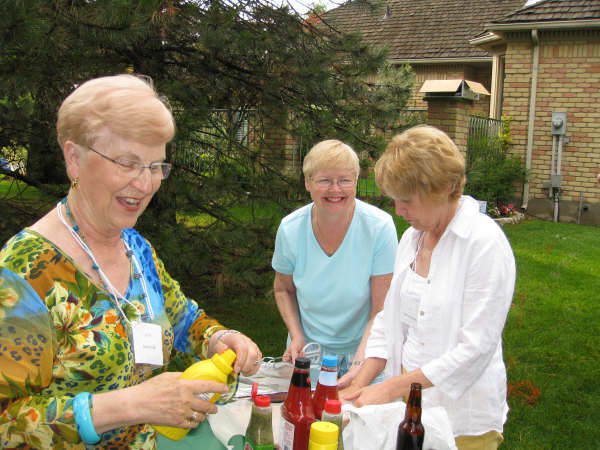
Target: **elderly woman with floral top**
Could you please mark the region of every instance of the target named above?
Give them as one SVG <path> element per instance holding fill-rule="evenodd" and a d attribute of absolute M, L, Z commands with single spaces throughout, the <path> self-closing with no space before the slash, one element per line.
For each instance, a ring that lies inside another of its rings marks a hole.
<path fill-rule="evenodd" d="M 171 111 L 147 82 L 130 74 L 93 79 L 79 86 L 63 103 L 58 113 L 57 130 L 71 184 L 68 196 L 40 220 L 11 238 L 0 251 L 0 447 L 77 448 L 92 445 L 102 448 L 154 448 L 157 434 L 149 424 L 192 428 L 217 408 L 196 395 L 206 392 L 227 393 L 226 385 L 208 381 L 179 379 L 180 373 L 164 371 L 173 354 L 187 355 L 189 361 L 231 348 L 237 353 L 234 370 L 248 375 L 257 372 L 262 355 L 255 343 L 242 334 L 221 326 L 181 292 L 178 283 L 170 277 L 151 245 L 132 228 L 172 167 L 165 160 L 166 143 L 174 136 L 175 126 Z"/>

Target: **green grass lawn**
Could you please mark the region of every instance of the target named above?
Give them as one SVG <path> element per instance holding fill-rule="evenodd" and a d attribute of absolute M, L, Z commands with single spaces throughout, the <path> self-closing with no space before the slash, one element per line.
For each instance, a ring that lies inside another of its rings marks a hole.
<path fill-rule="evenodd" d="M 596 449 L 600 447 L 600 429 L 598 422 L 600 401 L 600 228 L 531 220 L 505 228 L 517 260 L 517 281 L 513 303 L 504 332 L 504 354 L 508 371 L 511 411 L 505 429 L 505 448 L 518 449 Z"/>
<path fill-rule="evenodd" d="M 0 198 L 10 198 L 21 197 L 28 200 L 37 199 L 39 198 L 40 194 L 38 190 L 23 183 L 19 181 L 10 179 L 7 177 L 4 178 L 0 175 Z"/>
<path fill-rule="evenodd" d="M 46 195 L 38 189 L 20 181 L 5 177 L 3 178 L 0 174 L 0 200 L 9 202 L 18 203 L 19 205 L 32 208 L 34 213 L 36 209 L 44 210 L 49 209 L 56 200 L 51 195 Z"/>

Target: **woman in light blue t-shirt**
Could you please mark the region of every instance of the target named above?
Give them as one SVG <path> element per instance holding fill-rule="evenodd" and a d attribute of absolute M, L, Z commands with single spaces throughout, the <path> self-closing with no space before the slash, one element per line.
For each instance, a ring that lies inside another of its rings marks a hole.
<path fill-rule="evenodd" d="M 336 140 L 326 140 L 315 145 L 306 156 L 303 165 L 306 189 L 310 192 L 313 202 L 291 213 L 282 220 L 277 233 L 272 265 L 276 272 L 274 286 L 275 297 L 279 311 L 288 329 L 289 335 L 284 360 L 293 362 L 308 342 L 320 343 L 322 353 L 338 355 L 339 367 L 340 385 L 344 386 L 350 382 L 362 363 L 366 343 L 373 318 L 381 309 L 390 283 L 397 243 L 397 234 L 392 217 L 388 213 L 355 198 L 359 167 L 358 156 L 348 145 Z"/>

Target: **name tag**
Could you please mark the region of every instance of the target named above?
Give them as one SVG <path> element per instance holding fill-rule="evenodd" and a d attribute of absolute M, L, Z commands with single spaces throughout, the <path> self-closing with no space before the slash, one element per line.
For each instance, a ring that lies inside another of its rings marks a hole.
<path fill-rule="evenodd" d="M 133 345 L 135 364 L 148 364 L 161 366 L 164 364 L 163 359 L 162 336 L 162 329 L 160 325 L 151 323 L 139 322 L 132 325 Z"/>

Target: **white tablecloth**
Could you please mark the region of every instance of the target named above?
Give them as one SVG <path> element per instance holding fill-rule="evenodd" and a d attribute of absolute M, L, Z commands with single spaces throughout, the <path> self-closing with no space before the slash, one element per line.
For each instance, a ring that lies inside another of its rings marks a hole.
<path fill-rule="evenodd" d="M 358 408 L 350 404 L 343 405 L 344 416 L 349 418 L 349 424 L 343 429 L 344 450 L 395 450 L 398 426 L 404 417 L 406 404 L 402 401 L 379 405 L 370 405 Z M 450 423 L 445 409 L 440 407 L 422 409 L 422 421 L 425 431 L 423 449 L 450 450 L 456 450 L 455 443 Z"/>
<path fill-rule="evenodd" d="M 225 405 L 218 406 L 218 413 L 207 416 L 214 435 L 229 449 L 233 448 L 232 443 L 238 442 L 245 433 L 250 418 L 252 403 L 250 397 L 252 382 L 259 382 L 258 395 L 287 391 L 293 367 L 285 362 L 274 364 L 263 364 L 256 375 L 249 377 L 240 377 L 240 382 L 236 396 L 237 400 Z M 373 405 L 357 408 L 350 404 L 343 405 L 344 419 L 350 419 L 343 431 L 344 446 L 345 450 L 395 450 L 397 427 L 404 417 L 406 404 L 402 401 L 381 405 Z M 452 429 L 445 410 L 441 406 L 432 408 L 423 408 L 422 421 L 425 430 L 424 449 L 447 450 L 456 450 Z M 272 404 L 274 440 L 278 442 L 281 402 Z"/>

